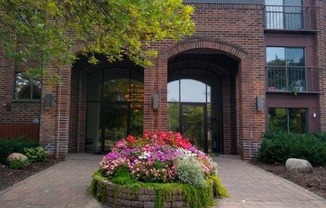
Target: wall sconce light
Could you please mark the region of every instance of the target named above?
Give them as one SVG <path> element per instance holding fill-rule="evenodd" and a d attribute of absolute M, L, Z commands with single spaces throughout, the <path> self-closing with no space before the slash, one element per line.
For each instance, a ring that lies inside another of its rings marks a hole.
<path fill-rule="evenodd" d="M 263 105 L 262 96 L 256 96 L 256 107 L 257 111 L 262 111 L 263 109 Z"/>
<path fill-rule="evenodd" d="M 45 97 L 45 108 L 50 108 L 52 105 L 52 94 L 46 94 Z"/>
<path fill-rule="evenodd" d="M 312 115 L 313 118 L 316 118 L 317 116 L 316 112 L 315 114 L 314 112 Z"/>
<path fill-rule="evenodd" d="M 157 110 L 159 106 L 159 99 L 157 98 L 159 98 L 157 93 L 153 93 L 155 94 L 152 94 L 152 108 L 155 110 Z"/>

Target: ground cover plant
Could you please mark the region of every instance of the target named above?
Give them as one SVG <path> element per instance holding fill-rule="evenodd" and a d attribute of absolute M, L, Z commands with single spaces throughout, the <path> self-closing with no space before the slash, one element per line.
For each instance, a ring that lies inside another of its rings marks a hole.
<path fill-rule="evenodd" d="M 213 205 L 213 193 L 219 196 L 227 196 L 227 192 L 221 184 L 217 174 L 217 165 L 211 158 L 191 144 L 188 139 L 183 138 L 181 134 L 171 132 L 158 131 L 151 133 L 146 133 L 141 137 L 129 136 L 118 141 L 112 151 L 104 156 L 100 164 L 100 169 L 93 175 L 93 182 L 91 186 L 91 190 L 95 195 L 96 181 L 107 179 L 116 184 L 127 187 L 136 191 L 143 187 L 155 188 L 157 194 L 156 195 L 155 207 L 162 207 L 166 197 L 176 190 L 184 194 L 188 207 L 208 207 Z M 102 191 L 105 192 L 105 188 L 101 187 Z M 104 192 L 101 196 L 105 196 Z M 103 201 L 106 198 L 102 197 Z"/>
<path fill-rule="evenodd" d="M 5 138 L 1 138 L 0 141 L 0 163 L 6 163 L 6 160 L 9 155 L 14 152 L 19 153 L 25 154 L 25 149 L 27 148 L 38 147 L 39 145 L 37 141 L 33 140 L 27 140 L 23 138 L 11 138 L 9 139 Z"/>

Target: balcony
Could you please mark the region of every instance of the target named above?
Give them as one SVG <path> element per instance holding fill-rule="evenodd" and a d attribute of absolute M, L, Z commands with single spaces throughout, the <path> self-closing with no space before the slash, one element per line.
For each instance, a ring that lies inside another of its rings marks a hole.
<path fill-rule="evenodd" d="M 272 31 L 278 31 L 282 30 L 287 31 L 316 31 L 316 21 L 315 17 L 316 11 L 315 7 L 299 6 L 293 6 L 265 5 L 264 9 L 265 11 L 265 30 Z"/>
<path fill-rule="evenodd" d="M 289 66 L 285 67 L 279 66 L 267 66 L 266 69 L 266 92 L 293 92 L 294 94 L 301 93 L 315 93 L 319 91 L 318 72 L 320 71 L 316 68 L 310 67 L 305 67 Z"/>

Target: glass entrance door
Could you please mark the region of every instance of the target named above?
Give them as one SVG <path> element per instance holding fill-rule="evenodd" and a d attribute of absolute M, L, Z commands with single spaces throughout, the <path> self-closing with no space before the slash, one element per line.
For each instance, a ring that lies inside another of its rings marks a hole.
<path fill-rule="evenodd" d="M 111 151 L 116 142 L 130 134 L 137 136 L 141 135 L 143 132 L 143 101 L 144 97 L 143 82 L 143 77 L 142 72 L 131 69 L 121 68 L 110 68 L 103 70 L 99 70 L 88 76 L 87 106 L 86 149 L 87 152 L 94 152 L 101 153 Z"/>
<path fill-rule="evenodd" d="M 183 70 L 171 72 L 169 75 L 167 102 L 167 121 L 169 130 L 182 133 L 184 137 L 187 137 L 197 147 L 206 152 L 223 153 L 223 84 L 222 77 L 215 73 L 206 70 L 192 69 L 185 69 Z"/>
<path fill-rule="evenodd" d="M 128 127 L 127 128 L 128 112 L 128 106 L 124 103 L 104 103 L 102 104 L 101 115 L 101 143 L 102 151 L 100 152 L 107 152 L 111 151 L 115 143 L 120 139 L 126 136 Z"/>
<path fill-rule="evenodd" d="M 181 130 L 182 135 L 186 138 L 189 138 L 193 145 L 194 145 L 203 151 L 208 152 L 207 139 L 207 117 L 206 119 L 207 112 L 206 105 L 201 103 L 197 104 L 191 103 L 192 104 L 187 104 L 183 103 L 182 105 L 181 103 L 181 118 L 180 122 Z"/>

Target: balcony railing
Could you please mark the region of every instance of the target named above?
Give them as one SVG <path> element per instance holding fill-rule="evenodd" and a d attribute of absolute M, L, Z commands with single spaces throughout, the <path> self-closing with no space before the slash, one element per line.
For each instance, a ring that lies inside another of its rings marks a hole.
<path fill-rule="evenodd" d="M 266 69 L 267 87 L 266 92 L 295 92 L 293 93 L 301 92 L 319 92 L 318 76 L 318 72 L 317 68 L 309 67 L 287 66 L 289 67 L 275 66 L 267 66 Z"/>
<path fill-rule="evenodd" d="M 294 30 L 307 31 L 316 29 L 315 12 L 315 7 L 297 6 L 283 6 L 265 5 L 265 29 L 276 30 Z"/>

